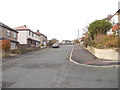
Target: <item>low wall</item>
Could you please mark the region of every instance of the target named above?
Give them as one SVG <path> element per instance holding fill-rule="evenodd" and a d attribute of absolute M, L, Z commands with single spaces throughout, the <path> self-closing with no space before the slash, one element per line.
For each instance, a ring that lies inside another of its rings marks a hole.
<path fill-rule="evenodd" d="M 98 58 L 103 59 L 114 60 L 118 60 L 118 57 L 120 53 L 120 49 L 116 48 L 110 49 L 99 49 L 92 47 L 88 46 L 87 49 L 89 51 L 93 54 Z"/>

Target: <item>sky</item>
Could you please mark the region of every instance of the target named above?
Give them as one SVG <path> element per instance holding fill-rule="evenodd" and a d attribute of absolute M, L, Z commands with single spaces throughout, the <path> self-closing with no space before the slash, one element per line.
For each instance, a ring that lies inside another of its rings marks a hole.
<path fill-rule="evenodd" d="M 30 29 L 33 31 L 37 31 L 39 28 L 39 31 L 47 36 L 49 40 L 53 38 L 55 38 L 61 41 L 64 40 L 73 40 L 77 38 L 78 38 L 78 28 L 79 30 L 79 36 L 80 38 L 83 32 L 84 32 L 84 28 L 90 24 L 91 22 L 96 20 L 103 19 L 108 15 L 110 14 L 114 14 L 118 9 L 118 4 L 119 0 L 0 0 L 1 5 L 0 6 L 0 22 L 1 22 L 7 25 L 12 28 L 14 28 L 20 26 L 25 25 Z"/>

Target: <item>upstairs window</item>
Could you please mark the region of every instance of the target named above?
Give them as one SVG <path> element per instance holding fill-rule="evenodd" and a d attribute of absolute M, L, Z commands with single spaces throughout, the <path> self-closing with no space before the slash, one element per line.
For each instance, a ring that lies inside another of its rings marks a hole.
<path fill-rule="evenodd" d="M 29 31 L 29 36 L 31 36 L 31 31 Z"/>
<path fill-rule="evenodd" d="M 32 37 L 34 37 L 34 33 L 32 33 Z"/>
<path fill-rule="evenodd" d="M 13 32 L 13 37 L 16 38 L 17 38 L 17 33 L 15 32 Z"/>
<path fill-rule="evenodd" d="M 10 32 L 11 31 L 7 30 L 7 35 L 6 33 L 7 37 L 10 37 Z"/>

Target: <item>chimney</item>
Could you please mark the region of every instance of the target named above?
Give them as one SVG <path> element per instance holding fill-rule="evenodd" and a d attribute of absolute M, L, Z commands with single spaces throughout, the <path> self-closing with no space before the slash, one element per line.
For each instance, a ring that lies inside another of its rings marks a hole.
<path fill-rule="evenodd" d="M 36 31 L 39 32 L 39 30 Z"/>

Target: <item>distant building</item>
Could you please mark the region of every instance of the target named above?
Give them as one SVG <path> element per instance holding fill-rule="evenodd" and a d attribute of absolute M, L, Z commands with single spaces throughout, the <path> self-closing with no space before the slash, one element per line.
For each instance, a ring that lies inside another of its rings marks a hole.
<path fill-rule="evenodd" d="M 18 32 L 15 30 L 4 24 L 0 22 L 0 40 L 10 40 L 11 44 L 11 49 L 17 49 L 17 47 L 19 43 L 17 40 L 18 36 Z"/>
<path fill-rule="evenodd" d="M 68 45 L 73 44 L 73 42 L 69 40 L 64 40 L 60 43 L 63 45 Z"/>
<path fill-rule="evenodd" d="M 24 26 L 21 26 L 14 28 L 18 33 L 19 31 L 18 36 L 18 41 L 21 43 L 19 44 L 26 45 L 29 47 L 40 47 L 39 35 L 32 31 L 33 30 L 28 29 L 26 25 L 22 25 Z"/>
<path fill-rule="evenodd" d="M 50 43 L 55 44 L 53 43 L 57 43 L 55 42 L 58 41 L 58 40 L 54 38 L 50 40 Z"/>

